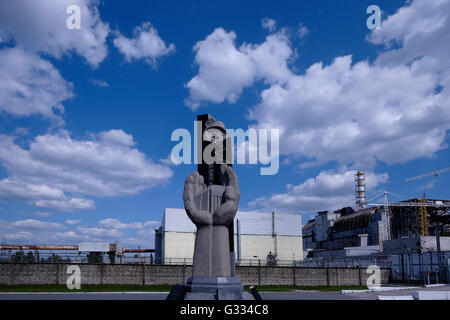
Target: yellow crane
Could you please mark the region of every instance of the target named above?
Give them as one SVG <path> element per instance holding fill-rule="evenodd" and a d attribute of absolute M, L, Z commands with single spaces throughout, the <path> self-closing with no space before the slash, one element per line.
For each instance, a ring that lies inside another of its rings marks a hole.
<path fill-rule="evenodd" d="M 428 233 L 428 227 L 427 210 L 425 206 L 421 206 L 419 208 L 420 226 L 421 234 L 427 237 Z M 450 171 L 450 167 L 447 168 L 441 169 L 440 169 L 413 177 L 407 178 L 405 181 L 407 182 L 427 177 L 432 176 L 438 177 L 440 175 L 449 171 Z M 426 201 L 425 193 L 424 193 L 422 198 L 417 200 L 421 203 L 425 203 Z"/>

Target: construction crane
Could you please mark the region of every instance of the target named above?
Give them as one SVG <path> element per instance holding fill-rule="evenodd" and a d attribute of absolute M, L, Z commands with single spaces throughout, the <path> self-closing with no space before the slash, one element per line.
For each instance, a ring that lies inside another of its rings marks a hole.
<path fill-rule="evenodd" d="M 427 206 L 419 206 L 420 227 L 422 235 L 427 236 L 428 234 L 428 222 L 427 215 L 428 215 L 426 207 Z M 441 169 L 440 169 L 427 173 L 413 177 L 407 178 L 405 181 L 407 182 L 431 176 L 433 176 L 437 177 L 442 174 L 450 171 L 450 167 L 447 168 Z M 418 201 L 423 204 L 426 203 L 426 202 L 425 192 L 423 196 L 423 197 Z"/>
<path fill-rule="evenodd" d="M 450 171 L 450 167 L 443 169 L 439 169 L 431 172 L 413 177 L 411 177 L 404 180 L 407 182 L 419 179 L 430 176 L 434 176 L 436 177 L 442 174 Z"/>

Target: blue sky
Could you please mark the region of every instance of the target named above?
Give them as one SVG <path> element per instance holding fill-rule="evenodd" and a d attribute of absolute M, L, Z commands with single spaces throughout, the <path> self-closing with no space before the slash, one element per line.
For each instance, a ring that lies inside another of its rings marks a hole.
<path fill-rule="evenodd" d="M 391 200 L 400 200 L 426 193 L 428 197 L 448 199 L 449 174 L 405 183 L 405 178 L 449 166 L 448 133 L 450 121 L 450 62 L 448 57 L 450 26 L 450 1 L 340 1 L 286 1 L 282 4 L 272 1 L 67 1 L 45 0 L 33 2 L 23 0 L 0 4 L 0 222 L 0 237 L 10 243 L 75 243 L 79 241 L 122 241 L 126 247 L 153 247 L 153 229 L 161 219 L 165 207 L 183 207 L 181 196 L 184 180 L 196 166 L 183 164 L 176 166 L 166 161 L 175 143 L 170 141 L 171 132 L 184 127 L 192 133 L 196 114 L 210 113 L 231 128 L 281 128 L 279 173 L 271 176 L 260 176 L 260 165 L 235 165 L 241 188 L 240 210 L 271 211 L 304 214 L 304 223 L 316 210 L 333 209 L 354 203 L 353 175 L 355 170 L 366 170 L 369 197 L 385 189 L 392 192 Z M 371 32 L 366 26 L 366 7 L 378 4 L 382 11 L 382 28 Z M 66 29 L 67 8 L 71 3 L 81 7 L 81 30 Z"/>

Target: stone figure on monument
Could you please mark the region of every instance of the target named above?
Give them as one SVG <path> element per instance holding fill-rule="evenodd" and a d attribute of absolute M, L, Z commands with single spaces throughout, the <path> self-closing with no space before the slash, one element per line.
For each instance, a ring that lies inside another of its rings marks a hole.
<path fill-rule="evenodd" d="M 187 280 L 187 284 L 178 285 L 173 288 L 167 299 L 206 300 L 232 300 L 253 299 L 251 295 L 244 292 L 242 283 L 239 278 L 235 276 L 234 265 L 234 220 L 238 207 L 240 196 L 238 180 L 231 164 L 231 148 L 224 124 L 207 114 L 198 116 L 197 120 L 201 123 L 201 132 L 196 133 L 202 136 L 202 141 L 198 148 L 197 153 L 199 161 L 198 170 L 190 174 L 185 181 L 183 199 L 186 213 L 197 228 L 194 251 L 192 276 Z"/>

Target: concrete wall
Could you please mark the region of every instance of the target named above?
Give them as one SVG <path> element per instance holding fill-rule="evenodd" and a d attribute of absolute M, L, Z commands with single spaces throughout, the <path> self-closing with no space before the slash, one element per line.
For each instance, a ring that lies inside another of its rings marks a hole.
<path fill-rule="evenodd" d="M 194 251 L 195 239 L 195 233 L 183 232 L 169 232 L 165 231 L 163 239 L 163 254 L 162 258 L 166 261 L 170 258 L 175 261 L 182 261 L 184 258 L 192 264 L 192 260 Z"/>
<path fill-rule="evenodd" d="M 271 235 L 241 235 L 241 260 L 249 259 L 253 260 L 258 259 L 265 261 L 270 251 L 273 254 L 277 253 L 277 259 L 282 260 L 294 260 L 299 261 L 303 259 L 302 238 L 294 236 L 276 236 L 272 237 Z M 235 251 L 237 255 L 237 237 L 235 236 Z"/>
<path fill-rule="evenodd" d="M 244 285 L 302 285 L 306 286 L 321 285 L 352 285 L 365 284 L 368 276 L 365 268 L 313 268 L 238 266 L 237 273 Z M 81 274 L 81 284 L 134 284 L 138 285 L 173 284 L 185 282 L 192 273 L 192 267 L 179 265 L 88 265 L 80 264 Z M 0 267 L 0 284 L 65 284 L 69 274 L 65 273 L 71 264 L 24 264 L 2 263 Z M 381 283 L 388 283 L 390 275 L 390 269 L 381 269 Z"/>
<path fill-rule="evenodd" d="M 409 253 L 411 247 L 413 252 L 417 252 L 417 249 L 422 248 L 422 252 L 436 251 L 436 236 L 416 236 L 418 237 L 403 238 L 395 239 L 383 242 L 383 248 L 385 253 L 392 254 L 398 254 Z M 440 237 L 440 247 L 441 251 L 450 251 L 450 237 Z"/>

